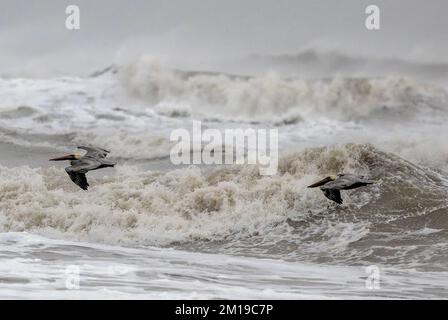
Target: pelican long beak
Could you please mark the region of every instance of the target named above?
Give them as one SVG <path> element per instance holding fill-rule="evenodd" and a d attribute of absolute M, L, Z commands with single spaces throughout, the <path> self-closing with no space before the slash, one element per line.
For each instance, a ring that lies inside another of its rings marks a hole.
<path fill-rule="evenodd" d="M 49 159 L 49 161 L 60 161 L 73 160 L 75 158 L 73 154 L 68 154 L 70 155 L 67 155 L 60 157 Z"/>
<path fill-rule="evenodd" d="M 315 188 L 323 185 L 331 181 L 334 181 L 335 179 L 335 177 L 334 176 L 330 176 L 325 178 L 324 179 L 313 184 L 307 187 L 310 188 Z"/>

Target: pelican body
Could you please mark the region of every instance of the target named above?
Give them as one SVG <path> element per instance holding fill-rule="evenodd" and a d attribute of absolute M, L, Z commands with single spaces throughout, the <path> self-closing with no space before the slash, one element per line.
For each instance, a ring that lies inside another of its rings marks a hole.
<path fill-rule="evenodd" d="M 70 161 L 70 166 L 65 169 L 71 180 L 83 190 L 88 190 L 89 185 L 86 178 L 86 172 L 96 170 L 108 167 L 113 167 L 117 164 L 111 161 L 105 160 L 106 156 L 108 155 L 109 151 L 103 149 L 91 147 L 82 146 L 78 146 L 78 149 L 82 149 L 88 152 L 82 156 L 79 152 L 56 158 L 50 159 L 50 161 Z"/>
<path fill-rule="evenodd" d="M 340 192 L 340 190 L 348 190 L 357 188 L 369 185 L 375 182 L 368 180 L 363 176 L 359 176 L 354 174 L 345 173 L 341 173 L 336 176 L 330 176 L 307 187 L 312 188 L 320 187 L 326 197 L 331 200 L 341 205 L 343 202 Z"/>

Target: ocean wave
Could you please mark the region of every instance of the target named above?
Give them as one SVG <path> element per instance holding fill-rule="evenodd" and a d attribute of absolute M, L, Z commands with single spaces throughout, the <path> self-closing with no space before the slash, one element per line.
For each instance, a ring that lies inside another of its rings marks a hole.
<path fill-rule="evenodd" d="M 166 114 L 182 115 L 191 114 L 196 116 L 221 117 L 243 121 L 247 120 L 272 121 L 273 116 L 278 123 L 278 117 L 292 111 L 295 118 L 298 114 L 304 118 L 315 116 L 326 117 L 342 120 L 367 120 L 371 118 L 394 119 L 414 119 L 418 116 L 432 117 L 442 114 L 446 116 L 448 96 L 444 90 L 432 85 L 422 84 L 410 78 L 389 76 L 381 78 L 342 78 L 338 77 L 322 80 L 285 79 L 273 74 L 254 77 L 240 77 L 217 73 L 185 72 L 171 70 L 149 59 L 142 59 L 135 63 L 123 66 L 119 69 L 118 76 L 122 85 L 130 96 L 144 101 L 149 105 Z M 173 112 L 173 106 L 177 106 L 177 112 Z M 167 111 L 163 111 L 163 105 L 167 106 Z"/>
<path fill-rule="evenodd" d="M 288 257 L 306 256 L 310 259 L 342 259 L 346 261 L 376 258 L 374 246 L 386 245 L 387 233 L 394 242 L 404 232 L 428 227 L 440 230 L 448 229 L 446 216 L 448 204 L 445 196 L 448 189 L 447 175 L 408 162 L 392 154 L 380 151 L 369 145 L 350 144 L 340 146 L 315 148 L 282 156 L 279 163 L 279 174 L 272 176 L 260 176 L 256 167 L 246 165 L 203 171 L 195 167 L 165 172 L 134 173 L 101 178 L 90 177 L 92 188 L 89 192 L 84 192 L 71 183 L 63 170 L 54 168 L 0 167 L 0 231 L 24 231 L 105 243 L 123 243 L 133 245 L 163 245 L 196 246 L 204 249 L 237 253 L 243 250 L 246 254 Z M 374 186 L 361 190 L 343 192 L 344 207 L 333 207 L 319 191 L 305 187 L 323 176 L 345 171 L 367 175 L 377 181 Z M 357 249 L 357 255 L 346 254 Z M 378 233 L 384 234 L 378 239 Z"/>

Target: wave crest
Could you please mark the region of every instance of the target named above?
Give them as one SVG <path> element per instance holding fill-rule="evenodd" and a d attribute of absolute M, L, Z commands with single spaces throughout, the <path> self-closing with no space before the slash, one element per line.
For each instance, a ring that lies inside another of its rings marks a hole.
<path fill-rule="evenodd" d="M 336 227 L 342 222 L 362 233 L 364 237 L 368 232 L 367 225 L 421 214 L 421 203 L 429 211 L 446 207 L 445 195 L 448 188 L 446 177 L 436 172 L 414 165 L 391 154 L 381 152 L 369 145 L 348 144 L 343 146 L 310 149 L 284 156 L 280 160 L 279 174 L 274 176 L 260 176 L 256 167 L 246 165 L 203 172 L 197 168 L 191 168 L 164 172 L 152 172 L 101 178 L 90 177 L 92 188 L 90 192 L 81 191 L 69 181 L 64 171 L 56 168 L 34 169 L 28 167 L 0 168 L 0 230 L 5 231 L 26 231 L 66 236 L 85 240 L 114 243 L 165 245 L 172 243 L 184 243 L 198 240 L 217 241 L 235 241 L 256 236 L 277 242 L 286 239 L 298 245 L 304 235 L 314 231 L 315 242 L 323 235 L 322 222 Z M 366 174 L 378 181 L 376 185 L 364 191 L 344 193 L 345 202 L 344 209 L 327 209 L 329 203 L 319 191 L 305 187 L 325 175 L 342 171 Z M 338 217 L 334 222 L 327 216 L 329 211 L 339 210 Z M 304 229 L 304 224 L 310 223 L 312 227 Z M 391 212 L 386 217 L 382 212 Z"/>
<path fill-rule="evenodd" d="M 366 119 L 370 117 L 388 117 L 411 118 L 424 113 L 428 116 L 440 112 L 445 113 L 448 99 L 445 91 L 434 86 L 421 84 L 407 77 L 361 78 L 336 78 L 321 80 L 283 79 L 273 74 L 256 77 L 244 77 L 215 73 L 185 72 L 170 70 L 151 60 L 141 59 L 136 63 L 121 67 L 119 75 L 122 84 L 130 96 L 143 100 L 163 113 L 163 104 L 171 107 L 164 114 L 173 114 L 172 106 L 177 104 L 179 111 L 175 115 L 189 113 L 196 116 L 231 117 L 241 120 L 253 119 L 271 121 L 273 116 L 278 117 L 288 112 L 298 113 L 304 117 L 324 115 L 342 120 L 351 120 Z"/>

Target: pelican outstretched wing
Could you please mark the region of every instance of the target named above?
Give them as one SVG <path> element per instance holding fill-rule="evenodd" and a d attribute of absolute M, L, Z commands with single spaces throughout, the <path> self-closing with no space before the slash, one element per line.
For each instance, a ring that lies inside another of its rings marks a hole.
<path fill-rule="evenodd" d="M 84 156 L 84 157 L 101 158 L 106 158 L 106 156 L 111 152 L 109 151 L 104 149 L 92 147 L 84 146 L 78 146 L 78 149 L 81 149 L 87 151 L 87 152 Z"/>
<path fill-rule="evenodd" d="M 82 189 L 84 190 L 88 190 L 89 185 L 87 181 L 85 173 L 83 173 L 72 171 L 67 171 L 68 174 L 71 180 Z"/>
<path fill-rule="evenodd" d="M 322 190 L 325 196 L 329 199 L 339 204 L 342 204 L 343 202 L 342 198 L 341 197 L 340 191 L 335 189 L 325 189 L 323 190 Z"/>
<path fill-rule="evenodd" d="M 88 190 L 89 185 L 85 175 L 89 170 L 93 170 L 99 167 L 101 164 L 100 162 L 94 159 L 86 158 L 88 159 L 83 159 L 71 162 L 72 165 L 66 168 L 65 169 L 71 180 L 83 190 Z"/>

